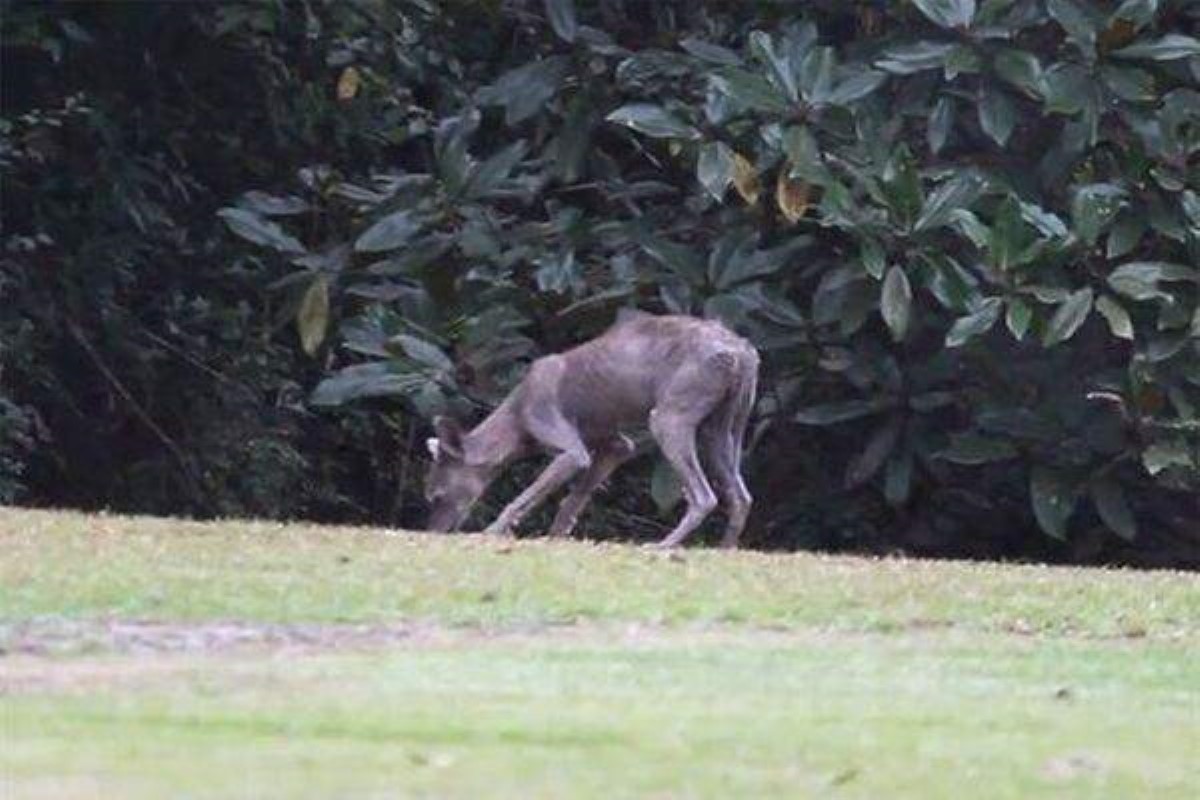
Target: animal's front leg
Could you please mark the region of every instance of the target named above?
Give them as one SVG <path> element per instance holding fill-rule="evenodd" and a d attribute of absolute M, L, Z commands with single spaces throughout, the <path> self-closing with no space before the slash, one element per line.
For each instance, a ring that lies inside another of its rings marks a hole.
<path fill-rule="evenodd" d="M 635 446 L 626 436 L 619 435 L 604 444 L 596 456 L 591 467 L 577 479 L 569 494 L 562 502 L 549 531 L 550 536 L 568 536 L 574 528 L 580 514 L 587 505 L 596 489 L 621 465 L 630 459 L 635 452 Z"/>
<path fill-rule="evenodd" d="M 587 469 L 591 466 L 591 458 L 584 451 L 574 453 L 563 453 L 556 457 L 537 479 L 506 507 L 484 532 L 493 535 L 510 535 L 513 529 L 523 517 L 579 471 Z"/>

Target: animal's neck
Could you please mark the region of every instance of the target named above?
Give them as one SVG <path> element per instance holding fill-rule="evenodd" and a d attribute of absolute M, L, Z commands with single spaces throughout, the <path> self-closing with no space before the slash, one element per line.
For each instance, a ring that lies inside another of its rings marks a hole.
<path fill-rule="evenodd" d="M 470 462 L 500 467 L 517 456 L 521 448 L 520 430 L 512 403 L 506 400 L 466 436 L 464 444 Z"/>

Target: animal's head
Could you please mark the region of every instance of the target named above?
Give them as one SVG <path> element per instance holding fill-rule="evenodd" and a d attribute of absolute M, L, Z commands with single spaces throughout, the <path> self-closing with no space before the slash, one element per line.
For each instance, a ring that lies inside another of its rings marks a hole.
<path fill-rule="evenodd" d="M 426 477 L 425 496 L 430 506 L 430 512 L 426 528 L 431 531 L 446 532 L 459 528 L 466 519 L 472 507 L 490 483 L 492 471 L 488 465 L 470 463 L 464 448 L 464 431 L 454 419 L 440 415 L 434 421 L 436 436 L 428 439 L 427 444 L 432 460 Z"/>

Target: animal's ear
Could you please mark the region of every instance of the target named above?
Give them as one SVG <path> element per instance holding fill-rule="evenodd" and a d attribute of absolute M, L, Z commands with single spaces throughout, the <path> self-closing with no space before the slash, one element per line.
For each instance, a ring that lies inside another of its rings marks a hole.
<path fill-rule="evenodd" d="M 434 453 L 435 457 L 443 453 L 460 460 L 463 456 L 462 447 L 462 441 L 464 433 L 461 427 L 455 419 L 445 416 L 437 416 L 433 421 L 434 427 L 437 434 L 437 439 L 436 443 L 438 452 Z"/>

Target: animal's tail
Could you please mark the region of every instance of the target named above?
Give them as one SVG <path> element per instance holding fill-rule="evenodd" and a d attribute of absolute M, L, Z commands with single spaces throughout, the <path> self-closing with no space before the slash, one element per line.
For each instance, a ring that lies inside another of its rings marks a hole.
<path fill-rule="evenodd" d="M 751 352 L 749 357 L 739 364 L 739 370 L 733 390 L 733 395 L 729 404 L 731 417 L 729 429 L 733 439 L 736 462 L 735 468 L 739 466 L 746 428 L 756 400 L 759 360 L 756 353 Z"/>
<path fill-rule="evenodd" d="M 736 357 L 726 362 L 732 372 L 728 396 L 718 407 L 710 421 L 715 431 L 719 431 L 727 437 L 734 469 L 739 468 L 742 448 L 746 429 L 756 398 L 759 361 L 758 355 L 752 349 L 738 353 Z"/>

